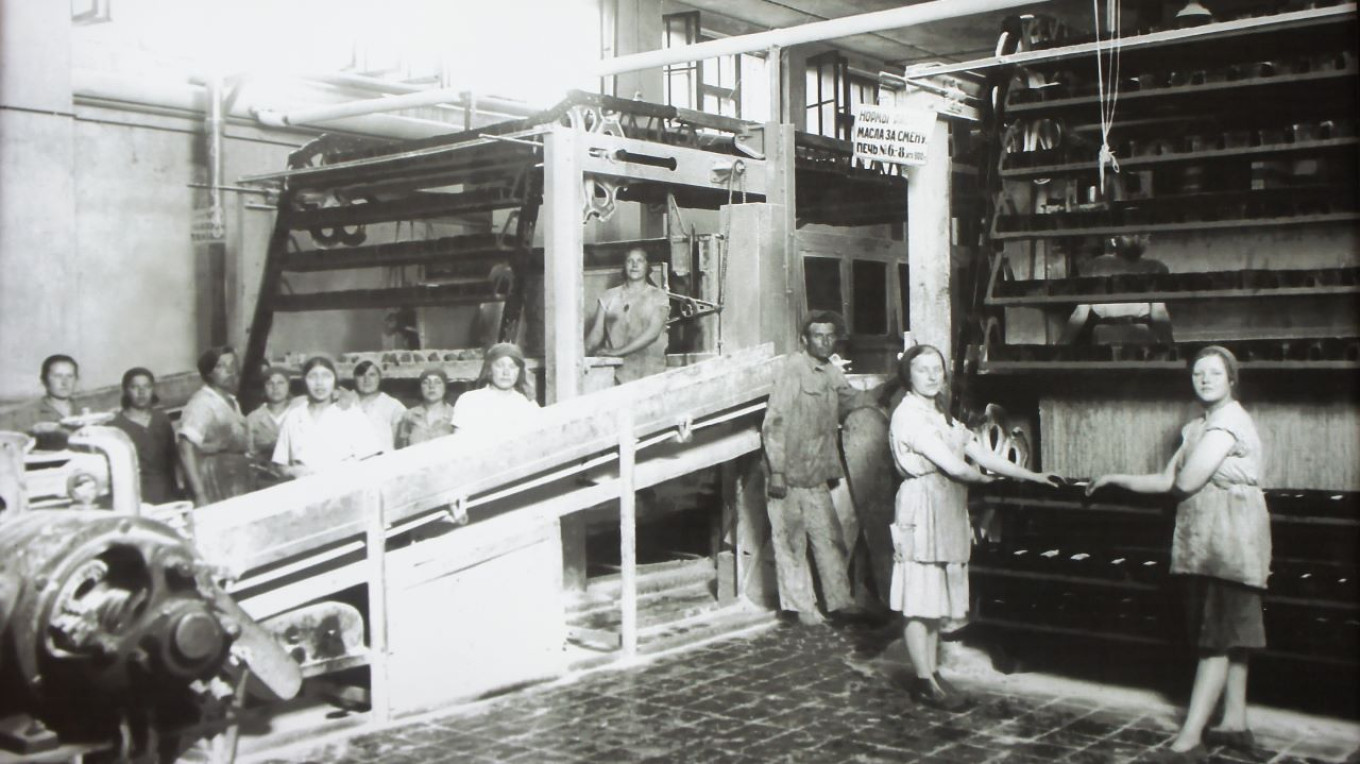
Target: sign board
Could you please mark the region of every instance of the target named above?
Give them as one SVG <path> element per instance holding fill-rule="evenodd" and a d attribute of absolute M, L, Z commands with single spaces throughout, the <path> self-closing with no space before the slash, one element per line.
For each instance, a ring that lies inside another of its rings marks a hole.
<path fill-rule="evenodd" d="M 927 162 L 927 144 L 936 120 L 936 112 L 924 109 L 887 107 L 861 104 L 855 110 L 852 137 L 854 160 L 885 162 L 910 166 L 921 166 Z"/>
<path fill-rule="evenodd" d="M 191 226 L 191 239 L 193 243 L 221 243 L 225 241 L 225 227 L 223 209 L 219 207 L 204 207 L 196 208 L 192 211 Z"/>

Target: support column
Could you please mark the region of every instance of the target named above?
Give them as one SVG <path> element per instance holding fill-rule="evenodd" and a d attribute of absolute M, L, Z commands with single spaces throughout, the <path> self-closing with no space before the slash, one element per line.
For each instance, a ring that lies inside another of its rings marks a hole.
<path fill-rule="evenodd" d="M 801 320 L 804 307 L 802 262 L 796 247 L 796 200 L 794 127 L 786 123 L 766 123 L 765 128 L 765 150 L 767 158 L 767 199 L 777 218 L 772 220 L 768 230 L 773 249 L 767 254 L 762 251 L 761 258 L 774 257 L 783 269 L 782 283 L 774 287 L 783 289 L 782 299 L 762 299 L 766 341 L 774 341 L 777 355 L 798 350 L 796 327 Z M 769 326 L 770 317 L 784 325 Z M 733 231 L 739 230 L 734 221 Z"/>
<path fill-rule="evenodd" d="M 927 143 L 928 161 L 926 165 L 909 169 L 907 238 L 909 267 L 909 329 L 917 343 L 934 345 L 943 353 L 948 364 L 952 357 L 952 341 L 950 279 L 951 272 L 949 124 L 941 119 L 937 119 Z"/>
<path fill-rule="evenodd" d="M 558 125 L 544 136 L 544 180 L 543 235 L 545 251 L 545 366 L 546 398 L 548 405 L 580 394 L 584 362 L 582 176 L 579 151 L 580 144 L 576 129 Z"/>

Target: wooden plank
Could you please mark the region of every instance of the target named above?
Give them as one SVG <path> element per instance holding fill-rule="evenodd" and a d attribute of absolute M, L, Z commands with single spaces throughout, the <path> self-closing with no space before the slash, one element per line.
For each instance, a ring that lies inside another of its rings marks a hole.
<path fill-rule="evenodd" d="M 799 250 L 823 254 L 837 255 L 857 259 L 895 263 L 907 261 L 907 245 L 905 241 L 897 241 L 887 238 L 869 236 L 851 235 L 821 231 L 800 230 L 796 233 Z"/>
<path fill-rule="evenodd" d="M 579 394 L 584 370 L 583 246 L 581 150 L 579 131 L 556 125 L 545 137 L 543 235 L 545 247 L 545 299 L 546 401 L 551 403 L 572 398 Z"/>
<path fill-rule="evenodd" d="M 1185 398 L 1113 398 L 1096 395 L 1048 396 L 1040 399 L 1039 415 L 1043 426 L 1040 442 L 1043 469 L 1074 477 L 1091 477 L 1108 472 L 1127 473 L 1155 472 L 1162 469 L 1178 447 L 1180 428 L 1200 412 L 1187 391 Z M 1308 401 L 1246 401 L 1244 405 L 1252 416 L 1262 438 L 1265 455 L 1262 484 L 1266 488 L 1306 488 L 1343 491 L 1360 491 L 1360 407 L 1353 401 L 1320 399 Z"/>
<path fill-rule="evenodd" d="M 567 519 L 570 515 L 617 499 L 621 492 L 618 478 L 611 477 L 589 486 L 554 485 L 504 499 L 486 510 L 504 513 L 453 532 L 460 535 L 486 533 L 484 526 L 492 526 L 498 536 L 506 537 L 529 533 L 555 518 Z M 367 579 L 368 563 L 361 559 L 351 559 L 323 560 L 309 576 L 272 589 L 255 586 L 250 578 L 241 579 L 241 608 L 258 620 L 364 583 Z M 681 476 L 753 454 L 760 449 L 760 435 L 755 426 L 733 432 L 696 437 L 693 446 L 679 455 L 650 455 L 644 450 L 636 467 L 634 487 L 640 490 Z M 405 564 L 405 555 L 422 553 L 421 549 L 437 550 L 439 541 L 435 540 L 396 552 Z M 756 461 L 742 461 L 751 469 L 755 469 Z M 762 519 L 764 510 L 761 502 L 759 510 Z M 481 545 L 489 550 L 491 541 Z"/>
<path fill-rule="evenodd" d="M 194 511 L 197 544 L 207 558 L 240 573 L 294 557 L 363 533 L 365 512 L 359 497 L 367 485 L 381 485 L 390 523 L 396 524 L 460 497 L 472 497 L 617 446 L 617 429 L 598 413 L 632 406 L 639 438 L 676 426 L 686 415 L 696 419 L 767 396 L 777 366 L 767 346 L 692 366 L 674 369 L 652 377 L 545 408 L 531 428 L 507 431 L 493 438 L 464 439 L 453 436 L 359 462 L 350 469 L 294 481 Z"/>
<path fill-rule="evenodd" d="M 635 480 L 635 462 L 637 443 L 633 433 L 633 416 L 631 407 L 624 407 L 618 410 L 616 418 L 619 432 L 619 488 L 621 584 L 620 606 L 621 610 L 621 650 L 625 659 L 635 657 L 638 645 L 637 531 Z"/>
<path fill-rule="evenodd" d="M 347 290 L 327 292 L 283 294 L 269 298 L 275 312 L 292 312 L 371 309 L 410 306 L 471 305 L 502 301 L 503 297 L 493 294 L 491 282 L 485 279 L 473 279 L 459 283 L 380 289 Z"/>
<path fill-rule="evenodd" d="M 938 118 L 927 143 L 929 160 L 925 166 L 909 168 L 907 237 L 910 262 L 908 305 L 910 330 L 917 343 L 933 345 L 941 351 L 948 362 L 952 356 L 951 300 L 950 295 L 951 253 L 949 123 Z M 934 96 L 925 96 L 924 100 L 932 100 Z"/>
<path fill-rule="evenodd" d="M 396 200 L 299 211 L 289 216 L 288 223 L 292 229 L 326 228 L 439 217 L 487 211 L 519 206 L 523 201 L 514 197 L 507 188 L 493 188 L 453 194 L 441 193 L 423 193 Z"/>
<path fill-rule="evenodd" d="M 368 624 L 370 655 L 369 669 L 370 673 L 371 708 L 375 722 L 382 723 L 391 719 L 391 690 L 388 673 L 388 615 L 387 600 L 389 592 L 386 552 L 386 522 L 381 491 L 371 488 L 363 493 L 363 502 L 368 521 L 365 531 L 365 542 L 368 606 Z"/>
<path fill-rule="evenodd" d="M 636 179 L 727 191 L 728 183 L 725 177 L 715 178 L 712 170 L 718 167 L 730 167 L 734 161 L 741 161 L 746 168 L 744 184 L 746 192 L 751 195 L 764 196 L 767 188 L 766 161 L 748 157 L 723 154 L 685 147 L 669 145 L 601 133 L 590 133 L 581 135 L 581 169 L 586 172 L 622 178 Z M 628 154 L 675 161 L 674 169 L 629 161 L 625 158 Z M 735 188 L 741 189 L 744 181 L 737 179 Z"/>
<path fill-rule="evenodd" d="M 450 261 L 464 262 L 469 260 L 484 261 L 489 264 L 506 260 L 513 253 L 512 249 L 499 244 L 499 235 L 481 233 L 468 235 L 424 240 L 394 242 L 346 248 L 324 249 L 286 253 L 282 259 L 283 269 L 290 272 L 307 272 L 403 265 L 411 265 Z"/>

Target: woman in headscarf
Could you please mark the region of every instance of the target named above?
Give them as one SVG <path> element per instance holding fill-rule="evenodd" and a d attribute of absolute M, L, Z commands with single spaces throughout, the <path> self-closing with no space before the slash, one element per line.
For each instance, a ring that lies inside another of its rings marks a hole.
<path fill-rule="evenodd" d="M 455 432 L 461 433 L 490 431 L 495 428 L 513 427 L 531 418 L 539 407 L 529 392 L 524 355 L 516 345 L 509 343 L 499 343 L 488 349 L 475 389 L 464 393 L 458 398 L 453 409 L 452 422 Z"/>
<path fill-rule="evenodd" d="M 363 360 L 354 367 L 354 385 L 358 398 L 358 405 L 368 419 L 384 451 L 392 451 L 395 447 L 395 436 L 406 409 L 402 403 L 379 389 L 383 375 L 377 364 L 369 360 Z"/>

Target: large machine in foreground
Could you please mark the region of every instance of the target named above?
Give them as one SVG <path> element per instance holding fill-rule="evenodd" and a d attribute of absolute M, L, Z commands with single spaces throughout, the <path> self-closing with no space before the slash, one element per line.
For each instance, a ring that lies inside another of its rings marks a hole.
<path fill-rule="evenodd" d="M 21 456 L 29 449 L 19 437 L 4 438 L 3 507 L 0 511 L 0 762 L 8 751 L 26 758 L 45 754 L 105 752 L 119 760 L 174 760 L 186 745 L 230 729 L 251 676 L 263 695 L 285 698 L 295 695 L 302 681 L 298 668 L 277 644 L 225 594 L 184 529 L 141 515 L 134 447 L 120 431 L 87 427 L 71 437 L 72 455 L 107 458 L 109 506 L 29 508 Z M 230 759 L 230 745 L 225 745 L 218 759 Z M 87 465 L 92 461 L 72 458 L 70 464 Z"/>

